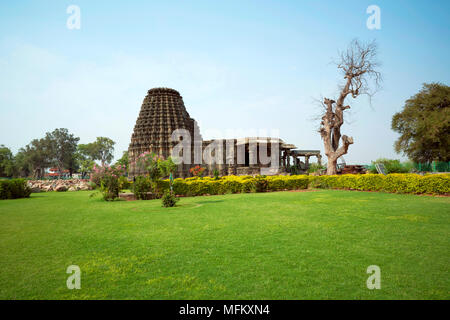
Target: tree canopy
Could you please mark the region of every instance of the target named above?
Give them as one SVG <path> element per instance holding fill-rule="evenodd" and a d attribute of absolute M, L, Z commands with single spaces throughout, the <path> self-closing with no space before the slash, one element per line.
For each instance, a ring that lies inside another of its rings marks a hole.
<path fill-rule="evenodd" d="M 10 149 L 0 144 L 0 177 L 20 176 L 24 177 L 32 175 L 35 178 L 40 178 L 44 176 L 46 169 L 53 167 L 57 167 L 60 173 L 64 170 L 69 170 L 70 174 L 79 170 L 84 175 L 91 171 L 95 160 L 101 161 L 102 165 L 108 164 L 112 162 L 115 142 L 107 137 L 97 137 L 96 141 L 91 143 L 78 145 L 79 137 L 76 137 L 65 128 L 61 128 L 46 133 L 44 138 L 33 139 L 29 144 L 19 150 L 14 157 Z M 127 153 L 118 162 L 128 163 Z"/>
<path fill-rule="evenodd" d="M 3 145 L 0 145 L 0 177 L 10 177 L 13 175 L 14 171 L 14 158 L 12 153 L 11 150 Z"/>
<path fill-rule="evenodd" d="M 101 162 L 102 166 L 110 163 L 113 159 L 114 148 L 115 142 L 109 138 L 105 137 L 97 137 L 96 141 L 86 144 L 81 144 L 77 147 L 80 153 L 85 156 L 89 159 L 93 161 L 97 160 Z"/>
<path fill-rule="evenodd" d="M 395 114 L 392 119 L 392 129 L 401 135 L 395 143 L 395 148 L 396 152 L 405 154 L 412 160 L 416 162 L 431 162 L 435 160 L 440 161 L 450 162 L 450 87 L 446 85 L 438 83 L 432 83 L 428 84 L 424 84 L 421 91 L 406 101 L 403 110 Z"/>
<path fill-rule="evenodd" d="M 39 178 L 43 176 L 45 168 L 46 168 L 52 165 L 50 152 L 49 148 L 52 143 L 44 138 L 39 139 L 34 139 L 27 145 L 23 148 L 21 148 L 15 158 L 15 163 L 16 169 L 19 175 L 27 176 L 31 173 L 35 178 Z"/>
<path fill-rule="evenodd" d="M 117 160 L 116 164 L 124 166 L 126 169 L 127 171 L 128 169 L 129 160 L 128 155 L 128 151 L 123 151 L 123 154 L 121 158 Z"/>
<path fill-rule="evenodd" d="M 76 137 L 72 134 L 69 133 L 68 129 L 62 128 L 60 129 L 56 129 L 50 133 L 46 133 L 45 142 L 47 144 L 48 156 L 51 164 L 57 166 L 60 172 L 64 169 L 68 169 L 71 173 L 76 170 L 76 161 L 75 154 L 77 149 L 77 145 L 80 138 Z"/>

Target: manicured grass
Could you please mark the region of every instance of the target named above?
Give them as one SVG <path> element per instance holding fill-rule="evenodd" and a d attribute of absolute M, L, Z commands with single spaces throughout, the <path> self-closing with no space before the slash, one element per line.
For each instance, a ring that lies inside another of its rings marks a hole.
<path fill-rule="evenodd" d="M 160 200 L 127 202 L 123 201 L 107 202 L 89 196 L 91 192 L 46 193 L 32 194 L 30 199 L 0 200 L 0 299 L 375 299 L 449 299 L 450 231 L 450 199 L 426 196 L 323 190 L 312 192 L 286 192 L 183 198 L 175 208 L 162 208 Z M 82 273 L 80 290 L 68 290 L 66 286 L 66 267 L 78 264 Z M 381 269 L 381 290 L 369 290 L 366 286 L 368 265 L 378 265 Z"/>

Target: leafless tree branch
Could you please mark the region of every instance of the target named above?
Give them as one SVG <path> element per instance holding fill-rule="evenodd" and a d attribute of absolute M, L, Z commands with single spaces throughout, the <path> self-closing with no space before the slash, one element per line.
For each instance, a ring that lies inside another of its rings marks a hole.
<path fill-rule="evenodd" d="M 327 98 L 323 99 L 324 110 L 322 114 L 319 131 L 324 142 L 325 152 L 328 158 L 328 163 L 327 174 L 336 174 L 336 167 L 337 159 L 348 152 L 349 145 L 353 144 L 353 138 L 341 134 L 341 127 L 344 123 L 344 112 L 351 107 L 345 103 L 347 97 L 351 97 L 354 99 L 362 95 L 368 95 L 370 99 L 380 87 L 382 79 L 381 74 L 378 70 L 380 65 L 376 59 L 378 50 L 376 42 L 374 41 L 364 44 L 355 39 L 351 42 L 346 51 L 340 52 L 340 57 L 336 64 L 337 68 L 341 71 L 344 81 L 339 87 L 340 92 L 338 98 L 335 100 Z M 339 145 L 342 140 L 342 146 Z"/>

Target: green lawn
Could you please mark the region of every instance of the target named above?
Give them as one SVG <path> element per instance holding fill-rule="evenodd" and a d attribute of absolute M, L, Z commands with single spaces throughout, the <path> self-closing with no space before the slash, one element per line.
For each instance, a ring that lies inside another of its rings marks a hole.
<path fill-rule="evenodd" d="M 32 194 L 30 199 L 0 201 L 0 299 L 375 299 L 450 299 L 450 198 L 423 196 L 324 190 L 312 192 L 285 192 L 182 198 L 177 208 L 162 208 L 160 200 L 127 202 L 123 201 L 107 202 L 89 196 L 91 192 L 77 192 Z M 66 286 L 66 267 L 78 264 L 82 273 L 80 290 L 68 290 Z M 381 269 L 381 290 L 369 290 L 366 286 L 368 265 L 378 265 Z"/>

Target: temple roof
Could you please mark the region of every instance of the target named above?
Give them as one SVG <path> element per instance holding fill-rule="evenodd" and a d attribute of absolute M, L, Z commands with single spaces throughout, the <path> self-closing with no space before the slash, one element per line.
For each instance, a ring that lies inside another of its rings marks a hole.
<path fill-rule="evenodd" d="M 171 140 L 172 133 L 177 129 L 185 129 L 189 131 L 191 135 L 192 140 L 194 136 L 195 122 L 190 116 L 186 109 L 182 98 L 178 91 L 170 88 L 154 88 L 149 90 L 143 101 L 139 115 L 136 122 L 128 150 L 138 154 L 142 152 L 151 150 L 159 155 L 168 156 L 170 148 L 173 142 Z"/>
<path fill-rule="evenodd" d="M 320 154 L 320 150 L 291 150 L 291 153 L 297 155 L 315 155 Z"/>

